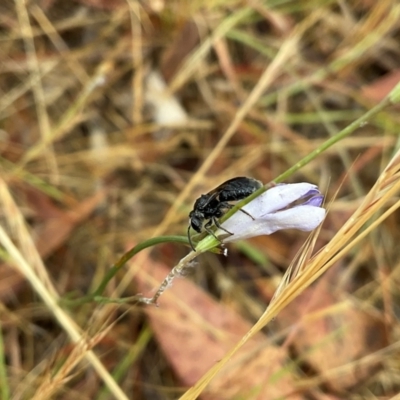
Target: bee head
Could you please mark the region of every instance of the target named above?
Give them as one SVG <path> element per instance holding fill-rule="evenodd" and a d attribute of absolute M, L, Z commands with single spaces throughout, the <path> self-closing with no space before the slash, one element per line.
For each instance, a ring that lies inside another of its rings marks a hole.
<path fill-rule="evenodd" d="M 196 232 L 201 233 L 204 219 L 204 215 L 203 213 L 198 211 L 199 210 L 194 210 L 190 212 L 189 217 L 189 223 L 190 225 Z"/>

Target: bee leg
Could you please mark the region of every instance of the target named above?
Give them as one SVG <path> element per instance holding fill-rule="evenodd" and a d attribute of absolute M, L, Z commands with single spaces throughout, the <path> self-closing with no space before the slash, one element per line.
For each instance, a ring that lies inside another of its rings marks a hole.
<path fill-rule="evenodd" d="M 229 231 L 222 227 L 217 218 L 213 217 L 213 221 L 214 223 L 217 227 L 218 228 L 224 231 L 230 235 L 233 235 L 233 233 Z"/>
<path fill-rule="evenodd" d="M 251 220 L 255 220 L 255 218 L 249 213 L 242 209 L 240 209 L 238 210 L 246 214 L 247 215 L 251 218 L 253 219 Z"/>
<path fill-rule="evenodd" d="M 212 225 L 213 221 L 212 220 L 208 221 L 204 226 L 204 229 L 207 233 L 211 235 L 218 240 L 219 240 L 217 236 L 215 234 L 210 228 Z"/>
<path fill-rule="evenodd" d="M 226 202 L 222 202 L 224 203 L 220 203 L 220 208 L 226 208 L 230 209 L 234 207 L 235 206 L 231 204 Z M 244 210 L 240 208 L 239 211 L 240 211 L 247 215 L 254 220 L 256 219 L 250 214 Z"/>
<path fill-rule="evenodd" d="M 218 227 L 219 223 L 217 219 L 214 217 L 208 221 L 207 224 L 204 225 L 204 229 L 207 233 L 211 235 L 220 242 L 222 242 L 221 241 L 210 228 L 211 227 L 213 223 Z M 221 228 L 229 234 L 231 235 L 233 234 L 227 231 L 223 228 Z"/>
<path fill-rule="evenodd" d="M 190 245 L 193 251 L 196 251 L 194 246 L 192 240 L 190 233 L 190 224 L 188 227 L 187 234 Z"/>

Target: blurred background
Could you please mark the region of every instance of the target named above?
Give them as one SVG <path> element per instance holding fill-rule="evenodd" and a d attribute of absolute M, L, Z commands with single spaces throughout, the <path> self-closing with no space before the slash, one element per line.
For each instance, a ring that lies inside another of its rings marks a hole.
<path fill-rule="evenodd" d="M 307 237 L 304 232 L 286 231 L 229 245 L 229 255 L 202 254 L 186 277 L 177 279 L 160 299 L 158 308 L 131 304 L 63 303 L 57 308 L 58 297 L 77 300 L 92 292 L 112 265 L 133 245 L 158 235 L 186 235 L 188 215 L 197 196 L 236 176 L 250 176 L 268 183 L 381 101 L 400 79 L 400 4 L 395 0 L 315 0 L 171 1 L 97 0 L 2 0 L 0 4 L 0 210 L 1 221 L 0 310 L 0 399 L 176 399 L 227 353 L 257 320 L 270 301 L 283 274 Z M 398 215 L 393 215 L 283 311 L 269 326 L 240 351 L 204 391 L 202 399 L 397 399 L 400 390 L 399 229 Z M 389 160 L 397 145 L 400 120 L 398 107 L 391 107 L 291 176 L 289 181 L 317 183 L 331 205 L 316 246 L 320 249 L 350 217 Z M 153 295 L 164 277 L 190 249 L 182 244 L 167 243 L 142 252 L 122 269 L 104 291 L 106 296 Z M 80 330 L 87 342 L 83 349 L 72 332 Z"/>

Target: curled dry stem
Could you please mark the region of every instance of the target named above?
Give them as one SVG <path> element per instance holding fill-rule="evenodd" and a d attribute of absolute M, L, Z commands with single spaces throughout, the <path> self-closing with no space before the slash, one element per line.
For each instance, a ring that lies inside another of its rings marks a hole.
<path fill-rule="evenodd" d="M 171 284 L 175 277 L 183 275 L 187 269 L 191 267 L 192 261 L 201 253 L 192 251 L 190 253 L 180 260 L 178 264 L 174 267 L 161 284 L 159 288 L 153 297 L 146 297 L 139 295 L 134 299 L 141 303 L 149 305 L 154 305 L 158 306 L 158 299 Z"/>

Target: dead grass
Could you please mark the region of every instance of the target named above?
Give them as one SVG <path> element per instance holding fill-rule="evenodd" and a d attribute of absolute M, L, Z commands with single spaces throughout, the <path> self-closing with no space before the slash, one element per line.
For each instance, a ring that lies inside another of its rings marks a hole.
<path fill-rule="evenodd" d="M 400 6 L 395 0 L 347 2 L 162 2 L 81 0 L 72 2 L 15 0 L 0 3 L 0 217 L 1 264 L 0 269 L 0 399 L 153 399 L 194 398 L 200 394 L 205 399 L 394 399 L 399 391 L 399 302 L 398 144 L 398 106 L 387 106 L 366 124 L 289 176 L 288 182 L 315 182 L 326 194 L 330 210 L 326 221 L 288 277 L 283 276 L 307 237 L 299 232 L 282 232 L 229 247 L 229 256 L 202 255 L 190 276 L 177 280 L 160 299 L 160 308 L 125 305 L 66 302 L 59 299 L 81 299 L 95 290 L 110 267 L 130 246 L 155 236 L 185 234 L 188 214 L 196 197 L 233 176 L 248 175 L 269 183 L 383 100 L 400 79 Z M 167 243 L 139 253 L 106 288 L 106 296 L 152 295 L 166 274 L 189 250 L 182 245 Z"/>

